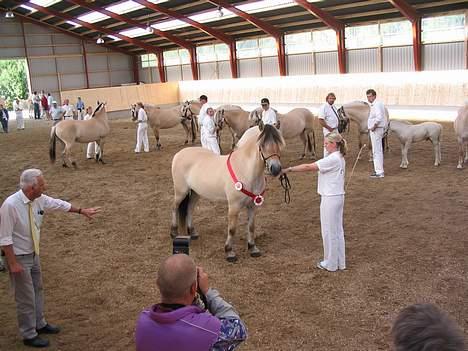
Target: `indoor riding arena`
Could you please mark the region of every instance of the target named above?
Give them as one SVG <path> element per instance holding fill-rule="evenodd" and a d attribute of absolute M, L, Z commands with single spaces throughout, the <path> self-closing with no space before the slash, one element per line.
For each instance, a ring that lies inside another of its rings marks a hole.
<path fill-rule="evenodd" d="M 173 157 L 181 150 L 201 146 L 207 120 L 199 106 L 200 95 L 206 95 L 215 113 L 214 122 L 222 155 L 211 155 L 222 170 L 207 165 L 198 177 L 214 187 L 224 173 L 226 195 L 236 184 L 228 170 L 228 154 L 235 156 L 252 133 L 246 132 L 234 150 L 227 116 L 220 125 L 217 115 L 228 104 L 249 112 L 261 107 L 261 99 L 267 97 L 280 123 L 274 131 L 285 136 L 285 145 L 276 156 L 291 185 L 271 174 L 263 145 L 254 144 L 261 166 L 260 183 L 265 176 L 264 203 L 255 207 L 255 243 L 262 255 L 249 255 L 247 210 L 242 209 L 232 243 L 238 260 L 228 262 L 224 246 L 228 235 L 228 200 L 210 201 L 202 192 L 193 212 L 193 225 L 199 237 L 189 243 L 190 258 L 208 274 L 209 286 L 218 290 L 222 298 L 234 307 L 247 330 L 247 338 L 235 350 L 274 350 L 355 351 L 396 350 L 393 326 L 403 308 L 416 304 L 433 304 L 453 321 L 442 326 L 468 343 L 468 155 L 464 154 L 468 137 L 468 74 L 467 3 L 459 0 L 436 1 L 408 0 L 239 1 L 49 0 L 25 2 L 6 0 L 0 2 L 0 61 L 24 60 L 27 96 L 15 96 L 0 82 L 0 117 L 8 115 L 8 127 L 0 135 L 0 247 L 5 253 L 0 265 L 0 351 L 29 350 L 33 345 L 19 324 L 18 284 L 13 262 L 29 255 L 37 258 L 32 223 L 25 226 L 33 252 L 18 251 L 17 242 L 22 227 L 7 224 L 20 215 L 6 209 L 7 198 L 17 191 L 27 193 L 18 183 L 23 170 L 34 168 L 42 170 L 46 195 L 69 202 L 81 213 L 45 212 L 40 229 L 40 257 L 46 322 L 60 327 L 60 334 L 34 334 L 50 343 L 46 350 L 185 351 L 175 339 L 168 349 L 156 343 L 143 349 L 135 342 L 138 317 L 145 308 L 164 302 L 156 281 L 161 263 L 174 252 L 171 230 L 174 203 Z M 316 267 L 324 257 L 321 221 L 321 196 L 317 193 L 318 172 L 289 172 L 292 167 L 321 160 L 329 143 L 322 130 L 322 110 L 331 91 L 337 96 L 332 110 L 349 124 L 340 135 L 346 140 L 343 224 L 347 267 L 333 272 Z M 385 126 L 388 145 L 383 147 L 385 178 L 371 177 L 377 161 L 367 125 L 374 112 L 367 89 L 373 89 L 389 113 Z M 311 140 L 316 155 L 303 157 L 302 134 L 286 139 L 289 111 L 302 107 L 313 113 Z M 66 168 L 62 166 L 65 135 L 59 132 L 68 126 L 75 131 Z M 156 123 L 150 105 L 163 114 L 172 109 L 178 122 L 170 127 L 163 126 L 163 117 Z M 347 104 L 360 100 L 367 109 L 363 129 Z M 135 147 L 141 124 L 148 125 L 149 153 Z M 35 93 L 51 96 L 61 112 L 39 102 L 39 119 L 35 115 Z M 426 122 L 441 124 L 441 135 L 411 133 Z M 402 141 L 409 137 L 408 166 L 402 169 Z M 89 158 L 88 141 L 99 142 L 102 151 Z M 247 160 L 234 164 L 239 177 L 247 172 Z M 55 163 L 50 160 L 52 136 L 57 135 Z M 197 135 L 194 142 L 186 140 L 183 124 Z M 82 214 L 88 208 L 101 208 L 90 220 Z M 86 121 L 79 100 L 95 114 Z M 174 169 L 182 179 L 190 179 L 189 170 Z M 435 318 L 426 327 L 429 335 L 440 321 Z M 32 298 L 33 321 L 38 307 L 37 296 Z M 250 115 L 249 127 L 266 130 L 262 122 L 258 128 Z M 395 126 L 402 121 L 409 121 L 402 133 Z M 440 165 L 435 166 L 438 142 L 440 146 Z M 154 125 L 160 126 L 158 148 Z M 34 216 L 24 210 L 26 224 Z M 234 350 L 209 346 L 205 350 Z M 145 112 L 133 105 L 142 102 Z M 111 129 L 100 133 L 102 124 Z"/>

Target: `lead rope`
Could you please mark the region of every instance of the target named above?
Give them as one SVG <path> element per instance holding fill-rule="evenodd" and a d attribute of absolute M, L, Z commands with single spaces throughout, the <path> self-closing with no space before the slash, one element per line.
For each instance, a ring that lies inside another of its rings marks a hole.
<path fill-rule="evenodd" d="M 290 195 L 290 191 L 292 187 L 290 183 L 289 179 L 285 173 L 284 173 L 279 177 L 281 185 L 284 190 L 284 200 L 286 204 L 289 204 L 291 199 Z"/>

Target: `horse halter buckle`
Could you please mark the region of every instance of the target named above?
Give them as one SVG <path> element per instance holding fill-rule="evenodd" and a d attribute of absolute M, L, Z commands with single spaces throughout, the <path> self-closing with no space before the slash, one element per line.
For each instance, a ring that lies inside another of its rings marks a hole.
<path fill-rule="evenodd" d="M 261 206 L 264 202 L 264 197 L 261 195 L 257 195 L 253 200 L 254 204 L 257 206 Z"/>
<path fill-rule="evenodd" d="M 243 184 L 239 181 L 237 181 L 234 185 L 234 186 L 237 191 L 241 191 L 243 188 Z"/>

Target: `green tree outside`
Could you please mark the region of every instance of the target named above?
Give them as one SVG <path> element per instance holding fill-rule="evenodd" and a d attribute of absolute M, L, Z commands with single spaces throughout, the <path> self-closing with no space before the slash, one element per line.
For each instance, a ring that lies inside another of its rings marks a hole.
<path fill-rule="evenodd" d="M 0 60 L 0 99 L 5 100 L 5 104 L 8 109 L 12 109 L 13 100 L 17 98 L 22 99 L 27 99 L 28 95 L 28 85 L 26 61 L 22 58 L 17 60 Z"/>

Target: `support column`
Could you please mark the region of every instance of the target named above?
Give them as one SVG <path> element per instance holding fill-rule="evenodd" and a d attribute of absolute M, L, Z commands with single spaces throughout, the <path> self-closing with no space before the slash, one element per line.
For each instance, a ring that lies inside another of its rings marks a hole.
<path fill-rule="evenodd" d="M 193 80 L 199 80 L 198 66 L 197 61 L 197 56 L 196 47 L 194 47 L 187 51 L 189 51 L 190 58 L 190 62 L 192 73 Z M 182 77 L 183 79 L 183 74 Z"/>
<path fill-rule="evenodd" d="M 85 73 L 86 85 L 86 89 L 89 89 L 89 77 L 88 72 L 87 57 L 85 45 L 84 41 L 80 41 L 82 42 L 82 50 L 83 58 Z"/>
<path fill-rule="evenodd" d="M 336 30 L 337 43 L 338 55 L 338 61 L 339 71 L 342 75 L 343 74 L 347 73 L 346 63 L 346 59 L 345 38 L 345 29 L 344 27 L 340 28 L 342 29 Z"/>
<path fill-rule="evenodd" d="M 421 18 L 419 17 L 412 22 L 413 40 L 413 45 L 414 63 L 415 71 L 421 71 L 422 69 L 422 57 L 421 53 L 422 49 L 421 38 Z"/>
<path fill-rule="evenodd" d="M 232 41 L 229 46 L 230 56 L 230 66 L 231 70 L 232 78 L 239 78 L 238 74 L 237 55 L 236 42 L 234 41 Z"/>
<path fill-rule="evenodd" d="M 28 53 L 27 46 L 25 38 L 24 22 L 22 19 L 20 20 L 22 31 L 23 40 L 25 55 L 27 64 L 29 79 L 29 92 L 31 95 L 32 91 L 32 78 L 31 73 L 30 62 Z M 29 98 L 29 97 L 30 96 L 26 97 Z"/>
<path fill-rule="evenodd" d="M 157 52 L 156 55 L 157 55 L 158 63 L 158 68 L 160 79 L 161 82 L 163 83 L 167 81 L 166 78 L 164 63 L 164 61 L 163 52 Z"/>
<path fill-rule="evenodd" d="M 285 76 L 287 75 L 286 68 L 286 62 L 285 47 L 284 34 L 283 34 L 276 38 L 278 56 L 279 70 L 280 76 Z"/>
<path fill-rule="evenodd" d="M 132 56 L 133 70 L 133 78 L 136 84 L 137 84 L 138 86 L 139 82 L 138 57 L 139 56 L 136 55 Z M 151 71 L 151 68 L 150 69 Z"/>

